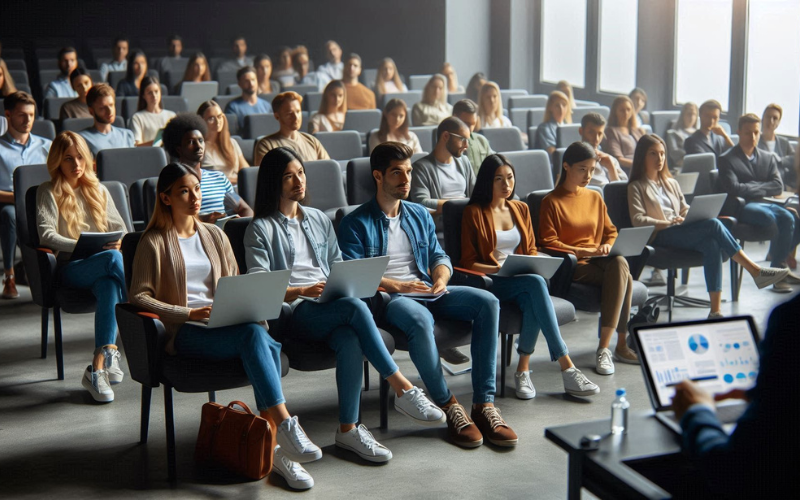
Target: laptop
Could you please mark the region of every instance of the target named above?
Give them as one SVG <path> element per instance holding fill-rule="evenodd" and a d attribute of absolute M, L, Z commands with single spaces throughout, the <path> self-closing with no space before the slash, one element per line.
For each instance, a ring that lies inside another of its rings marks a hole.
<path fill-rule="evenodd" d="M 735 317 L 667 324 L 650 324 L 633 327 L 633 334 L 639 348 L 642 371 L 656 418 L 677 433 L 681 433 L 680 425 L 671 409 L 671 402 L 676 384 L 686 379 L 694 381 L 702 388 L 712 394 L 724 393 L 732 389 L 751 389 L 755 384 L 759 369 L 758 334 L 752 316 Z M 731 432 L 748 403 L 740 400 L 725 400 L 717 403 L 717 414 L 727 433 Z"/>
<path fill-rule="evenodd" d="M 322 293 L 319 297 L 299 297 L 299 298 L 316 302 L 323 303 L 343 297 L 364 298 L 372 297 L 376 293 L 389 262 L 389 255 L 377 257 L 336 262 L 331 266 L 331 271 Z"/>
<path fill-rule="evenodd" d="M 116 242 L 122 238 L 123 231 L 114 231 L 112 232 L 85 232 L 81 233 L 73 250 L 70 256 L 70 261 L 82 260 L 102 251 L 104 246 L 110 243 Z"/>
<path fill-rule="evenodd" d="M 727 194 L 716 194 L 702 195 L 694 197 L 686 216 L 683 224 L 688 224 L 694 222 L 716 218 L 719 214 L 727 198 Z"/>
<path fill-rule="evenodd" d="M 689 172 L 685 173 L 679 173 L 674 175 L 674 177 L 678 183 L 680 187 L 682 193 L 686 196 L 691 195 L 694 193 L 699 176 L 699 172 Z"/>
<path fill-rule="evenodd" d="M 654 226 L 643 226 L 639 227 L 624 228 L 618 231 L 618 236 L 608 255 L 604 256 L 592 256 L 588 258 L 596 258 L 620 256 L 624 257 L 637 256 L 641 254 L 654 230 Z"/>
<path fill-rule="evenodd" d="M 291 274 L 289 270 L 268 272 L 258 272 L 250 274 L 222 277 L 218 280 L 212 309 L 208 321 L 190 321 L 189 324 L 210 328 L 216 328 L 239 324 L 263 321 L 279 317 Z"/>
<path fill-rule="evenodd" d="M 507 256 L 497 275 L 505 277 L 528 274 L 536 274 L 541 276 L 545 279 L 549 279 L 552 277 L 563 262 L 563 258 L 558 258 L 546 256 L 538 256 L 512 254 Z"/>

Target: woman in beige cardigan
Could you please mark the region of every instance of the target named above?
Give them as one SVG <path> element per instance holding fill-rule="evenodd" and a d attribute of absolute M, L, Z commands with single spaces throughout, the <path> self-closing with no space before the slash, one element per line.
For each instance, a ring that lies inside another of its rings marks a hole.
<path fill-rule="evenodd" d="M 699 251 L 703 254 L 705 278 L 711 305 L 710 318 L 721 317 L 722 257 L 729 257 L 743 267 L 753 278 L 758 288 L 763 288 L 783 279 L 789 271 L 775 268 L 761 268 L 747 256 L 722 223 L 715 218 L 682 225 L 689 208 L 676 180 L 672 178 L 667 167 L 665 142 L 658 135 L 650 134 L 642 137 L 636 146 L 628 189 L 628 200 L 630 216 L 634 226 L 655 226 L 655 231 L 651 241 L 654 245 Z"/>

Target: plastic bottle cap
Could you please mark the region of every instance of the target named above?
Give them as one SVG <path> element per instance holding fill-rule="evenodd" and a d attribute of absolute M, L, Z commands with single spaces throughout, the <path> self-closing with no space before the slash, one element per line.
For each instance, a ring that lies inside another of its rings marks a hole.
<path fill-rule="evenodd" d="M 616 396 L 625 396 L 626 394 L 626 390 L 623 388 L 621 388 L 616 390 Z"/>

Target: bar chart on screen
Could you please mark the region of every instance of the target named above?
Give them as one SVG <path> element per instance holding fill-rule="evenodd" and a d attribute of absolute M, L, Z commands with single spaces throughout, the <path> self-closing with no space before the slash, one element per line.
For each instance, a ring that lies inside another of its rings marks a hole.
<path fill-rule="evenodd" d="M 687 368 L 675 367 L 673 368 L 660 370 L 656 370 L 656 378 L 658 383 L 664 385 L 676 383 L 688 378 L 689 378 L 689 374 Z"/>

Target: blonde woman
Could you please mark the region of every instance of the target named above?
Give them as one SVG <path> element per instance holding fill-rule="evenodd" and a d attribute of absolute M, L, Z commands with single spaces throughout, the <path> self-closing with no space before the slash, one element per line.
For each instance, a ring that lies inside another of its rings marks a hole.
<path fill-rule="evenodd" d="M 340 131 L 343 129 L 347 107 L 347 96 L 344 84 L 339 80 L 334 80 L 326 85 L 323 95 L 319 111 L 312 115 L 309 122 L 309 133 Z"/>
<path fill-rule="evenodd" d="M 623 168 L 629 170 L 632 166 L 634 154 L 638 140 L 644 135 L 644 131 L 639 127 L 639 123 L 632 100 L 627 96 L 622 95 L 614 99 L 611 108 L 608 123 L 605 132 L 605 140 L 603 146 L 604 151 L 617 159 Z"/>
<path fill-rule="evenodd" d="M 409 122 L 406 102 L 400 99 L 394 98 L 387 103 L 383 111 L 380 127 L 378 132 L 371 134 L 369 140 L 369 148 L 370 154 L 375 147 L 386 142 L 399 142 L 408 146 L 412 149 L 414 153 L 423 153 L 418 137 L 413 131 L 409 131 Z"/>
<path fill-rule="evenodd" d="M 227 118 L 216 101 L 211 100 L 201 104 L 197 112 L 207 125 L 207 133 L 205 137 L 205 153 L 201 166 L 224 172 L 231 184 L 236 185 L 238 181 L 238 171 L 249 166 L 237 141 L 231 137 Z"/>
<path fill-rule="evenodd" d="M 499 86 L 495 82 L 487 81 L 480 90 L 478 103 L 479 107 L 479 112 L 480 128 L 506 128 L 512 126 L 511 121 L 503 113 L 502 99 Z"/>
<path fill-rule="evenodd" d="M 448 85 L 447 86 L 448 93 L 452 94 L 455 93 L 464 93 L 464 86 L 459 85 L 457 73 L 451 64 L 447 62 L 442 65 L 441 74 L 445 76 L 447 80 Z"/>
<path fill-rule="evenodd" d="M 186 67 L 183 78 L 176 86 L 175 93 L 180 95 L 181 85 L 184 82 L 196 82 L 211 81 L 211 75 L 208 62 L 204 54 L 199 51 L 191 56 Z"/>
<path fill-rule="evenodd" d="M 13 79 L 7 69 L 6 63 L 0 58 L 0 97 L 4 98 L 5 97 L 17 91 Z"/>
<path fill-rule="evenodd" d="M 544 149 L 551 155 L 556 150 L 557 144 L 557 131 L 558 127 L 565 123 L 568 117 L 571 117 L 572 111 L 570 104 L 569 95 L 557 90 L 550 93 L 546 106 L 543 121 L 537 128 L 534 149 Z"/>
<path fill-rule="evenodd" d="M 157 77 L 146 76 L 141 80 L 137 111 L 131 118 L 131 127 L 133 131 L 135 146 L 152 146 L 159 130 L 163 129 L 168 121 L 176 116 L 175 112 L 163 109 L 162 102 L 162 91 L 160 83 Z"/>
<path fill-rule="evenodd" d="M 412 109 L 412 122 L 414 126 L 438 126 L 440 122 L 452 114 L 452 106 L 447 101 L 447 83 L 446 78 L 442 75 L 436 74 L 426 84 L 423 92 L 421 101 L 415 103 Z"/>
<path fill-rule="evenodd" d="M 92 362 L 82 374 L 82 384 L 97 402 L 112 402 L 115 395 L 110 385 L 121 382 L 124 375 L 120 368 L 120 354 L 116 345 L 116 332 L 115 305 L 127 301 L 124 271 L 119 240 L 107 243 L 102 251 L 84 259 L 70 261 L 70 257 L 82 232 L 101 232 L 126 231 L 126 227 L 108 191 L 98 180 L 92 168 L 93 159 L 87 143 L 79 134 L 64 130 L 53 142 L 47 158 L 47 165 L 51 180 L 43 183 L 37 188 L 37 209 L 36 220 L 40 244 L 54 252 L 59 263 L 59 277 L 63 285 L 72 288 L 90 290 L 97 300 L 95 319 L 95 348 Z"/>
<path fill-rule="evenodd" d="M 403 93 L 407 92 L 407 88 L 401 79 L 394 61 L 390 58 L 384 58 L 379 65 L 378 72 L 374 89 L 377 98 L 379 101 L 382 95 L 390 93 Z"/>
<path fill-rule="evenodd" d="M 697 129 L 698 109 L 697 105 L 692 102 L 687 102 L 682 106 L 680 114 L 678 118 L 667 132 L 667 142 L 670 159 L 674 166 L 681 166 L 686 153 L 684 149 L 684 141 L 690 136 L 695 133 Z"/>
<path fill-rule="evenodd" d="M 556 89 L 566 95 L 569 99 L 570 109 L 576 109 L 576 104 L 574 98 L 573 87 L 569 82 L 565 80 L 561 80 L 556 84 Z M 570 114 L 570 116 L 566 118 L 566 123 L 572 123 Z"/>

